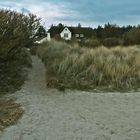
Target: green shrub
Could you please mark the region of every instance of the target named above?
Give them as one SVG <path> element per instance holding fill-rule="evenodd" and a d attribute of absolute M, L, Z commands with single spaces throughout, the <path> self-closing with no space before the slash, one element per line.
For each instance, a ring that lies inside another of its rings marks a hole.
<path fill-rule="evenodd" d="M 30 63 L 32 62 L 31 59 L 29 52 L 24 48 L 19 51 L 21 52 L 19 52 L 10 60 L 0 63 L 0 80 L 1 78 L 0 83 L 0 95 L 3 94 L 8 93 L 12 93 L 19 89 L 20 89 L 20 88 L 24 82 L 26 77 L 26 69 L 24 68 L 28 68 L 31 67 L 32 64 Z"/>
<path fill-rule="evenodd" d="M 140 27 L 136 28 L 134 28 L 129 31 L 128 32 L 124 34 L 123 38 L 124 42 L 124 45 L 139 45 L 140 43 Z"/>
<path fill-rule="evenodd" d="M 90 40 L 86 40 L 84 44 L 86 47 L 91 47 L 92 48 L 97 47 L 101 45 L 100 41 L 96 39 L 88 39 Z"/>
<path fill-rule="evenodd" d="M 118 38 L 112 37 L 111 38 L 107 38 L 103 40 L 103 45 L 107 47 L 117 46 L 120 45 L 120 42 Z"/>
<path fill-rule="evenodd" d="M 31 61 L 30 54 L 25 47 L 29 47 L 32 46 L 35 40 L 36 36 L 36 32 L 39 26 L 39 20 L 36 16 L 31 14 L 27 15 L 23 15 L 23 14 L 8 10 L 0 10 L 0 27 L 1 25 L 0 32 L 0 94 L 2 93 L 13 92 L 21 87 L 25 79 L 25 67 L 31 67 Z"/>
<path fill-rule="evenodd" d="M 31 14 L 27 15 L 24 15 L 13 11 L 7 10 L 0 10 L 0 26 L 1 24 L 0 33 L 0 59 L 3 60 L 3 61 L 12 59 L 12 58 L 16 53 L 20 51 L 20 49 L 24 47 L 28 47 L 32 46 L 35 40 L 36 36 L 36 31 L 39 27 L 39 20 L 36 16 Z"/>

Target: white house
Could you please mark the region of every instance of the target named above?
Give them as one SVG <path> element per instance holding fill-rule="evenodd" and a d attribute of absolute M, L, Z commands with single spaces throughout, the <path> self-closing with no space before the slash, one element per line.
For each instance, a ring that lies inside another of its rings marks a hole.
<path fill-rule="evenodd" d="M 60 37 L 66 40 L 71 40 L 72 36 L 72 32 L 67 28 L 69 27 L 65 27 L 61 33 L 60 32 Z"/>
<path fill-rule="evenodd" d="M 77 27 L 67 26 L 59 25 L 57 26 L 51 26 L 51 27 L 48 31 L 49 34 L 50 32 L 50 40 L 51 38 L 58 39 L 62 39 L 60 38 L 67 40 L 71 40 L 73 38 L 81 39 L 84 38 L 88 38 L 92 36 L 93 34 L 93 29 L 89 27 Z"/>

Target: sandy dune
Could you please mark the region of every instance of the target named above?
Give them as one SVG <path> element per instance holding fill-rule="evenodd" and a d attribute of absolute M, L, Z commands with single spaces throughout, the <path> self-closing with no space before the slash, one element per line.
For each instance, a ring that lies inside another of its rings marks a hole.
<path fill-rule="evenodd" d="M 33 57 L 33 68 L 29 72 L 29 77 L 23 86 L 21 90 L 12 95 L 6 96 L 9 98 L 17 98 L 17 102 L 21 103 L 25 110 L 25 114 L 23 116 L 18 122 L 17 124 L 6 129 L 0 138 L 0 140 L 140 140 L 140 92 L 136 93 L 95 93 L 76 91 L 67 90 L 64 92 L 60 92 L 54 89 L 47 89 L 45 83 L 45 69 L 42 63 L 37 57 Z"/>

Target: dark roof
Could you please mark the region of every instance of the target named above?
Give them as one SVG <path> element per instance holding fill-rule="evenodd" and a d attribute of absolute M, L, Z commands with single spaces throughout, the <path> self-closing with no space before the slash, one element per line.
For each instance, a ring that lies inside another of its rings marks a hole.
<path fill-rule="evenodd" d="M 53 26 L 47 31 L 50 32 L 51 37 L 54 37 L 62 32 L 64 28 L 57 26 Z"/>
<path fill-rule="evenodd" d="M 87 37 L 89 37 L 93 35 L 93 29 L 89 27 L 76 27 L 64 26 L 53 26 L 47 31 L 50 32 L 51 37 L 55 37 L 55 36 L 60 34 L 63 30 L 65 27 L 67 27 L 72 33 L 73 34 L 83 34 Z"/>

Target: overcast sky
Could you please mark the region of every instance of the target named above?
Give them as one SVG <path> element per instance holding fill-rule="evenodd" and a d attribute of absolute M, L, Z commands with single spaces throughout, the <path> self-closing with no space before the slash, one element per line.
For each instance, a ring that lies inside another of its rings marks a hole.
<path fill-rule="evenodd" d="M 139 24 L 140 22 L 140 0 L 0 0 L 0 7 L 3 8 L 7 8 L 12 10 L 21 11 L 25 13 L 29 13 L 30 12 L 36 14 L 40 17 L 42 18 L 42 23 L 44 23 L 47 27 L 52 24 L 57 24 L 61 22 L 64 24 L 71 25 L 76 25 L 80 23 L 84 26 L 90 26 L 95 27 L 99 24 L 102 25 L 109 22 L 114 24 L 115 23 L 119 25 L 125 25 L 132 24 L 130 25 Z"/>

